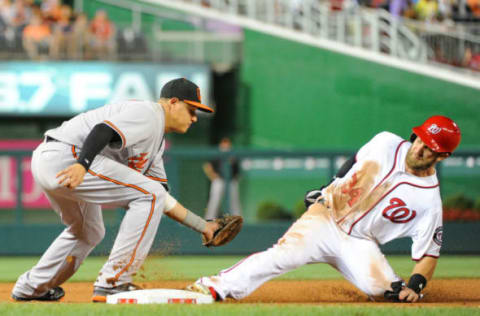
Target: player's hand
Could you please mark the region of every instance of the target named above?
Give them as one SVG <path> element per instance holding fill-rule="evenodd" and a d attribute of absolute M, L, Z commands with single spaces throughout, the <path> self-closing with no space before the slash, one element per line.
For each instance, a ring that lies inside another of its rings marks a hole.
<path fill-rule="evenodd" d="M 207 221 L 207 223 L 204 232 L 201 234 L 204 236 L 205 240 L 210 241 L 213 237 L 215 231 L 220 228 L 219 224 L 217 222 L 213 221 Z"/>
<path fill-rule="evenodd" d="M 405 287 L 400 291 L 399 296 L 399 300 L 402 302 L 406 302 L 413 303 L 418 301 L 420 297 L 420 295 L 418 294 L 413 290 L 407 287 Z"/>
<path fill-rule="evenodd" d="M 56 178 L 58 178 L 58 184 L 71 189 L 74 189 L 83 182 L 84 177 L 87 171 L 83 165 L 76 163 L 57 173 Z"/>

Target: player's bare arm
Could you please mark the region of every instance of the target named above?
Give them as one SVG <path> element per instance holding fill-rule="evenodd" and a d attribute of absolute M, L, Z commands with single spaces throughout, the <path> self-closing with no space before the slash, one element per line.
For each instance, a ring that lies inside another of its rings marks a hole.
<path fill-rule="evenodd" d="M 220 228 L 217 222 L 208 222 L 197 216 L 187 209 L 181 204 L 176 201 L 173 207 L 169 209 L 164 211 L 164 215 L 165 214 L 174 220 L 201 233 L 205 238 L 207 240 L 211 240 L 216 230 Z"/>
<path fill-rule="evenodd" d="M 408 285 L 399 293 L 399 300 L 409 302 L 416 302 L 420 297 L 419 292 L 416 291 L 423 289 L 426 285 L 426 281 L 431 280 L 437 263 L 437 258 L 430 257 L 426 256 L 421 259 L 415 266 L 412 272 L 412 275 Z M 425 278 L 425 282 L 424 284 L 421 277 Z"/>

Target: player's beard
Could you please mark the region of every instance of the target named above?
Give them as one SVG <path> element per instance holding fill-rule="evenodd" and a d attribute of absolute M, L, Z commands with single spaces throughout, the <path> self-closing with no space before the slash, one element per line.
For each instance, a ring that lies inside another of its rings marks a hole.
<path fill-rule="evenodd" d="M 406 163 L 409 168 L 419 171 L 422 171 L 427 170 L 431 168 L 435 165 L 437 159 L 438 158 L 434 156 L 430 158 L 432 159 L 421 159 L 415 158 L 413 153 L 409 151 L 407 154 L 406 159 Z"/>

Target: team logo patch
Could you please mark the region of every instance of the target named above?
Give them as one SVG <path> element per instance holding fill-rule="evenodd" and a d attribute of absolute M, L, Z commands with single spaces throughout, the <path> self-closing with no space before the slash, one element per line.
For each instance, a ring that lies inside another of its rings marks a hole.
<path fill-rule="evenodd" d="M 441 246 L 442 244 L 443 232 L 443 228 L 444 227 L 440 226 L 438 227 L 437 227 L 434 233 L 433 238 L 434 242 L 438 245 Z"/>
<path fill-rule="evenodd" d="M 148 159 L 146 157 L 148 153 L 142 153 L 138 155 L 131 157 L 128 158 L 128 166 L 133 169 L 140 172 L 143 168 L 146 163 L 147 163 Z"/>
<path fill-rule="evenodd" d="M 428 131 L 432 134 L 437 134 L 441 132 L 441 128 L 436 125 L 437 124 L 432 124 L 428 129 Z"/>

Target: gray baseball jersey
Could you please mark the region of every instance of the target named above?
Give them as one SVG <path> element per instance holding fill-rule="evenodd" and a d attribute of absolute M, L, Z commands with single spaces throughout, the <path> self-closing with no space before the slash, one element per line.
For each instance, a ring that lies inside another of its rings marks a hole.
<path fill-rule="evenodd" d="M 108 125 L 118 133 L 121 139 L 121 143 L 108 146 L 100 153 L 105 156 L 128 166 L 142 173 L 148 170 L 156 175 L 165 177 L 162 158 L 164 147 L 164 111 L 158 103 L 146 101 L 131 100 L 127 101 L 111 104 L 78 115 L 70 120 L 63 123 L 60 127 L 48 131 L 44 134 L 60 141 L 80 148 L 94 126 L 102 122 Z"/>

